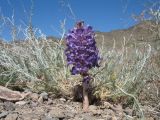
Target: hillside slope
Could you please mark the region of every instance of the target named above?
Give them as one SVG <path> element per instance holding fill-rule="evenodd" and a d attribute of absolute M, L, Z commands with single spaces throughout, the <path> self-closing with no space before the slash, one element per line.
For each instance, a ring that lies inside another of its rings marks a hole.
<path fill-rule="evenodd" d="M 116 30 L 109 32 L 95 32 L 97 33 L 96 40 L 97 40 L 97 44 L 99 45 L 101 44 L 103 40 L 103 35 L 104 37 L 104 44 L 102 44 L 106 47 L 112 47 L 115 40 L 116 47 L 121 47 L 123 43 L 124 45 L 124 39 L 127 45 L 133 45 L 135 43 L 150 43 L 155 49 L 159 49 L 160 47 L 160 40 L 158 36 L 158 32 L 159 33 L 157 29 L 160 28 L 160 26 L 158 26 L 154 23 L 150 21 L 146 21 L 137 24 L 127 29 Z"/>

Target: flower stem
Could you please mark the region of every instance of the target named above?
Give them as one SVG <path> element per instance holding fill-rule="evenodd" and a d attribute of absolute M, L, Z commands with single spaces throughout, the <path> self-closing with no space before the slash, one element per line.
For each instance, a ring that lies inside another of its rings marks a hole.
<path fill-rule="evenodd" d="M 88 92 L 88 85 L 85 84 L 87 83 L 83 82 L 83 108 L 84 112 L 87 112 L 89 107 L 89 103 Z"/>

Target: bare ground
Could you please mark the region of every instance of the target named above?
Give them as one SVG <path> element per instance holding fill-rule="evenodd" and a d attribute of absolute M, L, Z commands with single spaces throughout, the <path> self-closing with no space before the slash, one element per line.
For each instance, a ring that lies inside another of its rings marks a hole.
<path fill-rule="evenodd" d="M 61 98 L 55 99 L 52 95 L 48 95 L 46 92 L 39 94 L 35 93 L 31 93 L 23 100 L 15 102 L 5 101 L 0 100 L 0 119 L 3 120 L 139 120 L 139 113 L 133 110 L 128 107 L 124 109 L 120 104 L 118 105 L 113 105 L 105 101 L 103 101 L 101 105 L 95 106 L 97 105 L 90 105 L 89 110 L 88 112 L 83 112 L 82 109 L 82 103 L 80 102 L 75 102 L 71 100 L 66 100 L 65 98 Z M 159 120 L 160 118 L 160 113 L 156 112 L 155 113 L 151 107 L 143 106 L 143 110 L 145 114 L 145 120 Z"/>

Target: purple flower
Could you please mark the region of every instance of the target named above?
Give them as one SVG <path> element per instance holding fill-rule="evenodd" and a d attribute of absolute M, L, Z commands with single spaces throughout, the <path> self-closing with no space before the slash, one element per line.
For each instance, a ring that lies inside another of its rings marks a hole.
<path fill-rule="evenodd" d="M 72 75 L 80 74 L 83 76 L 83 80 L 86 81 L 90 80 L 91 79 L 88 74 L 89 69 L 90 69 L 93 67 L 98 67 L 98 60 L 100 59 L 98 54 L 98 50 L 96 46 L 96 42 L 94 37 L 95 35 L 95 34 L 91 26 L 84 26 L 84 23 L 82 22 L 78 22 L 76 27 L 71 30 L 70 29 L 68 33 L 66 36 L 66 45 L 67 47 L 65 51 L 65 54 L 67 58 L 68 65 L 72 65 L 71 71 Z"/>

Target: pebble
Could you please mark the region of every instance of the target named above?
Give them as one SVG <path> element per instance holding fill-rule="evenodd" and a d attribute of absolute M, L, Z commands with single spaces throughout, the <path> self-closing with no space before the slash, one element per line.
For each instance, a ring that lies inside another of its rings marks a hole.
<path fill-rule="evenodd" d="M 6 117 L 9 113 L 10 112 L 4 111 L 0 114 L 0 119 Z"/>
<path fill-rule="evenodd" d="M 59 108 L 60 107 L 53 107 L 49 112 L 48 114 L 50 117 L 63 118 L 65 117 L 64 110 Z"/>
<path fill-rule="evenodd" d="M 66 102 L 66 100 L 67 99 L 63 98 L 58 99 L 63 102 Z"/>
<path fill-rule="evenodd" d="M 91 105 L 89 106 L 89 110 L 93 111 L 91 110 L 97 110 L 97 106 L 93 105 Z"/>
<path fill-rule="evenodd" d="M 24 105 L 28 103 L 29 102 L 23 101 L 19 101 L 14 104 L 22 106 Z"/>
<path fill-rule="evenodd" d="M 43 91 L 40 95 L 40 98 L 41 96 L 44 100 L 48 100 L 48 93 L 44 92 Z"/>
<path fill-rule="evenodd" d="M 30 92 L 31 94 L 31 89 L 27 89 L 27 87 L 24 91 L 24 93 L 26 93 Z"/>
<path fill-rule="evenodd" d="M 124 112 L 128 115 L 132 116 L 132 114 L 133 110 L 128 107 L 126 108 L 125 108 Z"/>
<path fill-rule="evenodd" d="M 38 105 L 38 103 L 36 102 L 31 101 L 31 107 L 37 107 Z"/>
<path fill-rule="evenodd" d="M 49 105 L 53 104 L 53 100 L 52 99 L 48 99 L 47 104 L 48 105 Z"/>
<path fill-rule="evenodd" d="M 17 120 L 18 116 L 18 114 L 14 113 L 15 114 L 11 114 L 7 115 L 8 116 L 4 119 L 7 120 Z"/>
<path fill-rule="evenodd" d="M 38 100 L 39 101 L 37 102 L 42 104 L 43 102 L 43 97 L 41 95 Z"/>
<path fill-rule="evenodd" d="M 96 120 L 98 119 L 94 116 L 93 115 L 92 113 L 84 113 L 82 114 L 77 114 L 74 118 L 74 120 Z"/>
<path fill-rule="evenodd" d="M 48 116 L 43 116 L 45 117 L 41 118 L 41 120 L 61 120 L 58 118 L 56 118 Z"/>
<path fill-rule="evenodd" d="M 149 117 L 149 118 L 146 119 L 148 120 L 154 120 L 154 118 L 153 117 Z"/>
<path fill-rule="evenodd" d="M 33 101 L 38 101 L 39 95 L 36 93 L 32 93 L 29 95 L 30 97 Z"/>
<path fill-rule="evenodd" d="M 3 109 L 3 104 L 0 104 L 0 111 L 3 111 L 4 107 Z"/>
<path fill-rule="evenodd" d="M 11 102 L 4 102 L 3 106 L 6 111 L 14 111 L 15 109 L 15 104 Z"/>

